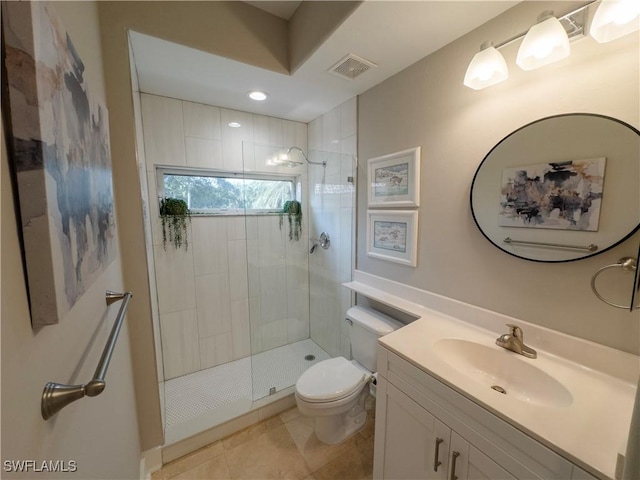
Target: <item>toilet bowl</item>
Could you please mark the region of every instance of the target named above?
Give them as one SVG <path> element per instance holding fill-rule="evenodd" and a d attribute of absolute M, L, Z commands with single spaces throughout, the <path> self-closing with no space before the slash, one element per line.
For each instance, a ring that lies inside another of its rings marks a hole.
<path fill-rule="evenodd" d="M 368 393 L 368 387 L 372 374 L 355 361 L 349 361 L 343 357 L 336 357 L 316 364 L 303 373 L 296 385 L 296 401 L 298 408 L 303 415 L 315 417 L 315 429 L 317 438 L 326 444 L 334 444 L 339 443 L 364 426 L 366 419 L 366 412 L 364 406 Z"/>
<path fill-rule="evenodd" d="M 328 444 L 338 444 L 364 427 L 366 420 L 365 402 L 369 394 L 369 386 L 374 377 L 375 365 L 375 355 L 378 338 L 402 326 L 400 322 L 372 309 L 356 305 L 347 312 L 346 320 L 349 324 L 349 332 L 354 360 L 348 360 L 343 357 L 332 358 L 318 363 L 303 373 L 296 384 L 295 395 L 298 408 L 303 415 L 315 417 L 315 433 L 319 440 Z"/>

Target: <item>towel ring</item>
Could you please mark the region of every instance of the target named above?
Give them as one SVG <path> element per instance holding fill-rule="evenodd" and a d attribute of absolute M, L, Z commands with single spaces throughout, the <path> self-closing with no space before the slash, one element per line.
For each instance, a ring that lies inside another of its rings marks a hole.
<path fill-rule="evenodd" d="M 596 271 L 591 280 L 591 288 L 596 297 L 605 303 L 609 305 L 618 308 L 627 309 L 630 307 L 627 305 L 621 305 L 615 304 L 602 297 L 597 290 L 596 284 L 596 280 L 599 275 L 606 270 L 613 268 L 620 268 L 624 271 L 629 272 L 634 272 L 637 268 L 637 260 L 632 257 L 622 257 L 618 263 L 608 265 L 603 267 Z"/>

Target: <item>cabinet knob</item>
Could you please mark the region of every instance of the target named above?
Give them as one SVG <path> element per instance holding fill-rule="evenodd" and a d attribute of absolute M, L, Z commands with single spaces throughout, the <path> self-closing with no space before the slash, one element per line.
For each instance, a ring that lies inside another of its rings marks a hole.
<path fill-rule="evenodd" d="M 456 465 L 457 458 L 460 456 L 460 452 L 456 451 L 452 451 L 452 462 L 450 480 L 458 480 L 458 477 L 455 475 Z"/>
<path fill-rule="evenodd" d="M 439 448 L 441 443 L 443 443 L 443 439 L 438 437 L 435 440 L 436 446 L 435 444 L 434 465 L 434 472 L 438 472 L 438 467 L 443 463 L 439 461 Z"/>

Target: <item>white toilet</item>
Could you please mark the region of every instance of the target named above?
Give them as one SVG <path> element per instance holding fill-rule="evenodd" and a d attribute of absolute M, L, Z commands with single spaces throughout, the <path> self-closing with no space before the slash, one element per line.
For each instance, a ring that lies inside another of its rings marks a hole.
<path fill-rule="evenodd" d="M 296 404 L 303 415 L 315 417 L 315 433 L 319 440 L 327 444 L 338 444 L 365 426 L 366 419 L 365 402 L 369 393 L 369 386 L 376 368 L 376 351 L 378 338 L 387 334 L 403 326 L 400 322 L 372 309 L 360 306 L 349 308 L 345 319 L 349 324 L 349 333 L 353 360 L 350 361 L 343 357 L 332 358 L 318 363 L 303 373 L 296 384 Z"/>

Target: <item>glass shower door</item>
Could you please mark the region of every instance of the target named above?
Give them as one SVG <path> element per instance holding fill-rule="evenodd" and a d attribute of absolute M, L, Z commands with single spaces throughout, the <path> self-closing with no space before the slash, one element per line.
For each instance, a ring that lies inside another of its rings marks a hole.
<path fill-rule="evenodd" d="M 286 198 L 282 196 L 282 189 L 277 192 L 270 190 L 264 192 L 274 201 L 261 211 L 248 211 L 245 217 L 247 237 L 247 273 L 249 289 L 249 318 L 251 343 L 252 389 L 254 401 L 276 394 L 280 395 L 297 380 L 289 370 L 295 361 L 293 352 L 298 342 L 309 337 L 308 250 L 308 235 L 304 223 L 307 215 L 306 194 L 306 164 L 297 160 L 290 162 L 282 161 L 288 147 L 244 142 L 243 151 L 245 159 L 244 172 L 246 181 L 252 177 L 271 180 L 289 186 Z M 299 201 L 302 208 L 302 229 L 298 229 L 296 215 L 281 215 L 285 202 Z"/>
<path fill-rule="evenodd" d="M 311 160 L 327 162 L 326 169 L 312 167 L 309 174 L 309 221 L 310 237 L 318 240 L 323 232 L 330 237 L 330 247 L 325 250 L 318 246 L 310 256 L 309 269 L 310 311 L 310 339 L 332 357 L 341 356 L 351 358 L 349 335 L 344 320 L 346 311 L 352 306 L 352 295 L 350 290 L 342 287 L 342 283 L 351 281 L 354 268 L 356 159 L 353 155 L 316 151 L 310 151 Z"/>
<path fill-rule="evenodd" d="M 348 333 L 342 326 L 345 312 L 351 305 L 351 293 L 340 284 L 351 279 L 353 267 L 355 178 L 355 158 L 349 155 L 325 152 L 296 152 L 291 164 L 278 163 L 290 147 L 251 145 L 251 173 L 264 172 L 294 179 L 292 198 L 300 202 L 302 214 L 302 229 L 299 235 L 291 230 L 297 223 L 286 214 L 247 215 L 247 257 L 252 364 L 252 386 L 254 402 L 274 400 L 291 393 L 297 380 L 306 369 L 319 361 L 338 355 L 350 356 Z M 322 231 L 327 234 L 330 241 L 325 244 L 326 249 L 318 244 Z"/>
<path fill-rule="evenodd" d="M 259 405 L 292 393 L 294 385 L 302 373 L 313 364 L 333 356 L 343 355 L 350 358 L 349 338 L 343 319 L 352 302 L 351 293 L 340 284 L 351 280 L 353 270 L 355 183 L 356 162 L 352 155 L 317 151 L 306 152 L 279 145 L 264 145 L 243 141 L 243 174 L 246 183 L 252 178 L 272 179 L 290 183 L 290 200 L 300 202 L 302 217 L 301 231 L 296 232 L 296 215 L 283 214 L 272 208 L 261 211 L 245 210 L 247 300 L 249 321 L 253 402 Z M 330 237 L 325 249 L 318 242 L 323 231 Z"/>

